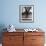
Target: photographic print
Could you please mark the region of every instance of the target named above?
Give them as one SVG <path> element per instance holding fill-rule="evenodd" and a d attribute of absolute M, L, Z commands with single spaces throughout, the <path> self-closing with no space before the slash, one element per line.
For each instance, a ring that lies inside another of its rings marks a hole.
<path fill-rule="evenodd" d="M 33 17 L 34 19 L 34 5 L 20 5 L 19 8 L 19 14 L 20 22 L 33 22 L 34 21 Z"/>

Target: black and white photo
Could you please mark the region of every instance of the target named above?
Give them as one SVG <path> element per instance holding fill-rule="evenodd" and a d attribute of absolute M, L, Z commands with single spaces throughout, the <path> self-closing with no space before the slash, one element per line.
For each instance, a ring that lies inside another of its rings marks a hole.
<path fill-rule="evenodd" d="M 34 5 L 20 5 L 19 8 L 19 13 L 20 17 L 18 18 L 20 18 L 20 22 L 33 22 L 34 20 L 33 21 L 34 13 Z"/>

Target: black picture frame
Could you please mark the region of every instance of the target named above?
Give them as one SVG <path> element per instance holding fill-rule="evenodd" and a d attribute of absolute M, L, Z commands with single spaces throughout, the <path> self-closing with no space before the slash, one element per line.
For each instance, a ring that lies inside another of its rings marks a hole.
<path fill-rule="evenodd" d="M 24 23 L 30 22 L 34 22 L 34 5 L 19 5 L 19 21 L 22 22 L 26 22 Z"/>

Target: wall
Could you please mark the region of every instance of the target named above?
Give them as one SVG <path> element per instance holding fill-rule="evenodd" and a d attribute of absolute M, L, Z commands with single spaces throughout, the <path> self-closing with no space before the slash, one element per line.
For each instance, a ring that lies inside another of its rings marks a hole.
<path fill-rule="evenodd" d="M 9 25 L 9 24 L 13 24 L 16 28 L 34 28 L 38 27 L 42 28 L 46 33 L 46 20 L 45 22 L 46 18 L 46 7 L 45 3 L 46 5 L 46 0 L 0 0 L 0 32 L 3 26 L 3 29 L 5 27 Z M 19 5 L 34 5 L 34 23 L 20 23 L 19 20 Z M 34 1 L 35 1 L 35 2 L 34 3 Z"/>
<path fill-rule="evenodd" d="M 41 0 L 43 1 L 39 0 L 34 0 L 36 1 L 32 0 L 1 0 L 1 10 L 0 21 L 0 25 L 3 24 L 7 26 L 7 25 L 12 24 L 17 28 L 27 28 L 31 27 L 29 28 L 34 27 L 39 27 L 39 25 L 42 27 L 46 28 L 45 24 L 46 26 L 46 22 L 43 20 L 46 20 L 46 12 L 45 14 L 46 10 L 46 5 L 45 7 L 46 1 Z M 19 20 L 19 5 L 34 5 L 34 23 L 20 23 Z"/>

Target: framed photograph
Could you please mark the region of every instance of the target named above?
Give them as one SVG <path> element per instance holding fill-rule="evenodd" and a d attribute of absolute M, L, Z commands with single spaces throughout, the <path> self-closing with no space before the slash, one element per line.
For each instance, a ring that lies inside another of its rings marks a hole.
<path fill-rule="evenodd" d="M 20 22 L 34 22 L 34 5 L 20 5 L 19 8 L 19 18 Z"/>

